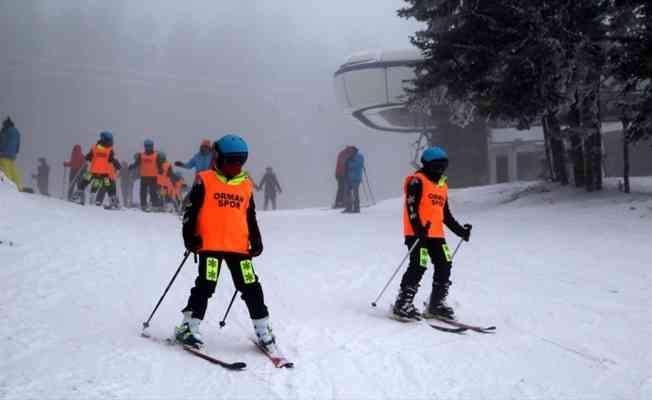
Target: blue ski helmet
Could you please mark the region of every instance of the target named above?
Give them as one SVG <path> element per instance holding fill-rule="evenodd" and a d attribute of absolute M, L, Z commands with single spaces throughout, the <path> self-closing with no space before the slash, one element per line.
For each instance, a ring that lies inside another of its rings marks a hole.
<path fill-rule="evenodd" d="M 432 177 L 436 179 L 444 173 L 448 166 L 448 156 L 446 152 L 443 148 L 435 146 L 437 147 L 432 147 L 425 150 L 422 155 L 421 160 L 423 168 L 427 175 Z"/>
<path fill-rule="evenodd" d="M 435 146 L 436 147 L 431 147 L 427 149 L 422 153 L 421 160 L 422 164 L 430 162 L 434 160 L 448 160 L 448 156 L 445 150 L 441 147 Z"/>
<path fill-rule="evenodd" d="M 113 140 L 113 136 L 111 132 L 109 131 L 102 131 L 100 134 L 100 140 L 104 141 L 105 142 L 112 142 Z"/>
<path fill-rule="evenodd" d="M 159 159 L 163 162 L 165 162 L 167 159 L 165 152 L 161 151 L 159 151 L 158 154 L 158 159 Z"/>
<path fill-rule="evenodd" d="M 154 146 L 154 142 L 150 139 L 146 139 L 144 142 L 144 147 L 152 147 Z"/>
<path fill-rule="evenodd" d="M 213 143 L 214 151 L 218 154 L 218 160 L 224 161 L 229 160 L 240 162 L 243 166 L 248 157 L 248 147 L 245 141 L 240 136 L 232 134 L 228 134 Z"/>

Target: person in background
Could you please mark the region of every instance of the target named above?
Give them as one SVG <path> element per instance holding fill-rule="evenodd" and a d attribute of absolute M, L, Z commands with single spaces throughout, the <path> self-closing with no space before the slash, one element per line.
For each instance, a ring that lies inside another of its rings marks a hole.
<path fill-rule="evenodd" d="M 122 167 L 115 156 L 113 149 L 113 134 L 107 130 L 100 133 L 100 138 L 96 144 L 92 146 L 85 158 L 90 164 L 88 170 L 79 182 L 76 193 L 73 196 L 73 200 L 84 206 L 85 202 L 85 190 L 88 185 L 92 183 L 91 188 L 91 194 L 94 195 L 104 186 L 108 192 L 111 198 L 111 203 L 110 208 L 119 208 L 119 203 L 116 192 L 115 180 L 112 181 L 111 176 L 115 173 L 114 169 L 118 170 Z"/>
<path fill-rule="evenodd" d="M 180 215 L 182 212 L 182 200 L 183 200 L 188 188 L 183 177 L 180 173 L 175 173 L 172 180 L 173 184 L 173 193 L 175 201 L 174 200 L 175 205 L 175 209 Z"/>
<path fill-rule="evenodd" d="M 273 211 L 277 209 L 276 201 L 276 197 L 277 193 L 282 193 L 282 190 L 278 181 L 277 177 L 272 168 L 268 166 L 264 175 L 260 182 L 256 187 L 257 191 L 264 189 L 264 195 L 265 199 L 264 204 L 264 210 L 268 210 L 268 205 L 271 201 Z"/>
<path fill-rule="evenodd" d="M 75 186 L 78 179 L 82 174 L 82 169 L 85 163 L 84 154 L 83 154 L 81 145 L 77 144 L 73 146 L 69 160 L 63 162 L 63 166 L 70 168 L 68 179 L 68 192 L 67 197 L 70 201 L 74 192 Z"/>
<path fill-rule="evenodd" d="M 22 191 L 23 189 L 20 175 L 15 165 L 15 160 L 20 149 L 20 133 L 9 116 L 3 122 L 2 128 L 0 131 L 0 170 L 2 170 L 7 177 L 15 183 L 18 190 Z"/>
<path fill-rule="evenodd" d="M 209 170 L 211 166 L 213 155 L 211 151 L 211 144 L 210 140 L 202 140 L 200 147 L 199 152 L 194 155 L 189 161 L 185 163 L 181 161 L 175 161 L 174 166 L 186 169 L 195 169 L 195 173 L 198 174 L 203 171 Z"/>
<path fill-rule="evenodd" d="M 127 161 L 122 161 L 122 167 L 119 174 L 121 191 L 123 202 L 124 207 L 129 208 L 133 207 L 133 188 L 136 177 L 137 178 L 135 170 L 129 169 Z"/>
<path fill-rule="evenodd" d="M 335 202 L 332 208 L 344 208 L 346 205 L 348 186 L 346 175 L 346 162 L 352 154 L 354 148 L 351 146 L 348 146 L 338 153 L 335 171 L 335 176 L 337 183 L 337 190 Z"/>
<path fill-rule="evenodd" d="M 154 142 L 150 139 L 144 140 L 144 152 L 134 154 L 134 163 L 128 167 L 132 170 L 137 170 L 140 177 L 140 206 L 143 211 L 150 211 L 150 208 L 156 208 L 160 207 L 160 202 L 158 194 L 157 181 L 157 176 L 163 172 L 161 168 L 162 163 L 159 159 L 158 153 L 154 151 Z M 148 204 L 147 197 L 149 193 L 150 204 Z"/>
<path fill-rule="evenodd" d="M 364 167 L 364 158 L 357 148 L 351 145 L 351 154 L 347 160 L 345 165 L 347 184 L 346 207 L 343 211 L 345 213 L 359 213 L 360 211 L 359 187 L 362 180 Z"/>
<path fill-rule="evenodd" d="M 163 151 L 159 151 L 158 159 L 160 163 L 160 172 L 157 176 L 157 185 L 159 193 L 160 203 L 160 207 L 155 210 L 160 211 L 165 211 L 167 204 L 173 204 L 173 184 L 172 180 L 175 175 L 171 164 L 167 159 L 166 155 Z"/>
<path fill-rule="evenodd" d="M 32 178 L 36 180 L 38 189 L 41 194 L 45 196 L 49 196 L 49 180 L 50 168 L 45 158 L 41 157 L 38 160 L 39 164 L 37 168 L 37 174 L 33 174 Z"/>

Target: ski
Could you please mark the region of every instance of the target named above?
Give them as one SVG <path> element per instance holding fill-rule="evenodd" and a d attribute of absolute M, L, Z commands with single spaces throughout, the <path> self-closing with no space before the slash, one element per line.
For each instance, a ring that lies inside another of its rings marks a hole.
<path fill-rule="evenodd" d="M 442 316 L 431 314 L 425 310 L 421 317 L 427 320 L 436 320 L 450 325 L 459 328 L 464 328 L 480 333 L 490 334 L 491 333 L 495 333 L 496 327 L 492 326 L 485 327 L 464 323 L 454 319 L 448 318 Z M 424 302 L 424 307 L 427 309 L 428 304 Z"/>
<path fill-rule="evenodd" d="M 430 322 L 420 318 L 418 319 L 407 319 L 401 318 L 390 313 L 390 318 L 397 321 L 405 323 L 419 323 L 429 327 L 436 330 L 443 332 L 459 334 L 466 332 L 470 328 L 464 327 L 449 327 L 436 324 Z"/>
<path fill-rule="evenodd" d="M 488 334 L 495 333 L 496 327 L 492 326 L 485 327 L 474 325 L 464 323 L 456 320 L 443 317 L 439 316 L 432 316 L 431 318 L 459 328 L 464 328 L 480 333 Z"/>
<path fill-rule="evenodd" d="M 470 328 L 462 327 L 454 327 L 452 328 L 439 325 L 424 321 L 424 323 L 432 328 L 443 332 L 454 333 L 460 334 L 465 332 Z"/>
<path fill-rule="evenodd" d="M 294 363 L 288 360 L 277 350 L 276 352 L 272 353 L 259 344 L 257 340 L 250 338 L 250 339 L 259 350 L 269 358 L 276 368 L 294 368 Z"/>
<path fill-rule="evenodd" d="M 183 345 L 182 348 L 189 353 L 205 360 L 229 370 L 243 370 L 247 365 L 243 362 L 236 362 L 230 363 L 219 359 L 211 355 L 210 355 L 199 349 L 185 345 Z M 171 346 L 175 346 L 179 344 L 174 338 L 167 338 L 163 339 L 152 337 L 148 332 L 142 332 L 141 335 L 143 337 L 151 340 L 158 343 L 165 344 Z"/>
<path fill-rule="evenodd" d="M 229 370 L 243 370 L 247 365 L 243 362 L 235 362 L 231 363 L 223 361 L 212 356 L 206 353 L 199 349 L 187 345 L 183 345 L 183 349 L 192 354 L 198 357 Z"/>

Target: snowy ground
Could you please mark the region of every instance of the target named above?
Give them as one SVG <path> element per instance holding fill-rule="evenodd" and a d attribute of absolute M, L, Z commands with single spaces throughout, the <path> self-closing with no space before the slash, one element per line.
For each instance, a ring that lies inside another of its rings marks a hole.
<path fill-rule="evenodd" d="M 277 370 L 247 341 L 252 331 L 243 303 L 238 299 L 224 330 L 217 325 L 233 292 L 229 274 L 223 274 L 202 329 L 208 350 L 228 360 L 247 362 L 247 371 L 229 372 L 176 349 L 140 338 L 141 327 L 178 265 L 183 251 L 178 217 L 83 207 L 44 197 L 15 193 L 4 183 L 0 189 L 0 399 L 191 398 L 282 399 L 652 399 L 652 276 L 649 235 L 652 231 L 652 179 L 634 180 L 634 194 L 625 195 L 612 188 L 594 195 L 570 188 L 547 190 L 545 185 L 520 183 L 451 191 L 452 210 L 460 221 L 474 224 L 472 242 L 463 244 L 455 260 L 451 298 L 461 320 L 498 326 L 495 335 L 441 333 L 421 325 L 407 325 L 385 318 L 400 279 L 396 278 L 377 310 L 369 306 L 403 256 L 400 199 L 385 201 L 354 216 L 315 209 L 258 213 L 266 250 L 256 262 L 279 343 L 296 365 L 295 370 Z M 188 263 L 152 322 L 151 334 L 163 337 L 170 334 L 194 280 L 194 264 Z M 418 304 L 427 298 L 429 285 L 426 281 L 418 295 Z"/>

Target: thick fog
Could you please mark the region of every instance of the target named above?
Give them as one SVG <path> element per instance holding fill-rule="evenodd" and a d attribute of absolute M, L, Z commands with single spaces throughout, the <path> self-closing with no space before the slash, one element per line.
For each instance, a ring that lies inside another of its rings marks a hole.
<path fill-rule="evenodd" d="M 36 186 L 30 176 L 35 173 L 38 157 L 46 157 L 51 167 L 50 193 L 59 197 L 63 176 L 62 161 L 68 158 L 73 144 L 80 143 L 86 152 L 104 128 L 114 132 L 116 154 L 120 160 L 132 160 L 133 154 L 142 150 L 143 139 L 150 138 L 173 160 L 186 161 L 197 151 L 202 138 L 215 139 L 226 133 L 239 133 L 249 142 L 250 156 L 246 168 L 258 183 L 266 166 L 273 166 L 284 190 L 278 201 L 282 208 L 332 205 L 335 192 L 334 165 L 337 152 L 349 144 L 358 146 L 365 157 L 372 190 L 377 199 L 400 195 L 403 176 L 410 171 L 410 136 L 376 132 L 364 127 L 338 109 L 333 91 L 333 74 L 350 54 L 362 50 L 410 47 L 408 36 L 419 27 L 396 16 L 396 10 L 404 4 L 401 0 L 371 0 L 314 2 L 301 0 L 270 1 L 250 0 L 230 1 L 181 1 L 2 0 L 0 10 L 0 119 L 10 115 L 23 136 L 17 163 L 26 186 Z"/>

